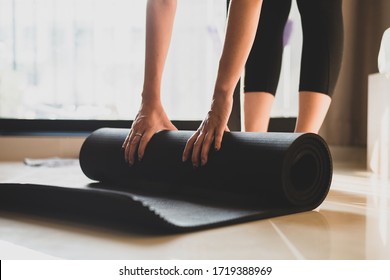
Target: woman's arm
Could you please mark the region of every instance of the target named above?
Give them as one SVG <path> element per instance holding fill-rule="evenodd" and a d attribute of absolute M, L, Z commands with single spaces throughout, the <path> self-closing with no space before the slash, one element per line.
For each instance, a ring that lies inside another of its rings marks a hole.
<path fill-rule="evenodd" d="M 190 157 L 192 149 L 192 162 L 195 167 L 199 166 L 199 161 L 203 165 L 207 163 L 208 153 L 214 140 L 214 150 L 220 149 L 224 131 L 228 130 L 227 123 L 232 109 L 234 89 L 239 79 L 252 46 L 255 36 L 262 6 L 262 0 L 232 0 L 230 5 L 227 28 L 223 52 L 219 63 L 219 67 L 210 111 L 209 112 L 197 131 L 188 141 L 183 153 L 183 161 L 185 161 Z"/>
<path fill-rule="evenodd" d="M 144 154 L 145 148 L 152 137 L 158 130 L 168 129 L 172 130 L 176 129 L 167 116 L 161 102 L 160 96 L 161 82 L 165 63 L 170 43 L 177 3 L 176 0 L 148 0 L 147 5 L 146 36 L 145 65 L 144 81 L 141 107 L 133 123 L 129 134 L 123 144 L 125 159 L 131 166 L 134 162 L 136 152 L 138 155 L 138 159 L 141 160 Z"/>

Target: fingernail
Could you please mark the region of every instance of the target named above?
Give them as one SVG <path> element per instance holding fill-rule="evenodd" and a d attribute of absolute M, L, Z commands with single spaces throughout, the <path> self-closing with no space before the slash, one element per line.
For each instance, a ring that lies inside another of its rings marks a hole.
<path fill-rule="evenodd" d="M 201 166 L 204 166 L 206 163 L 206 159 L 202 159 L 201 162 Z"/>
<path fill-rule="evenodd" d="M 198 168 L 198 164 L 193 164 L 193 168 L 196 169 Z"/>
<path fill-rule="evenodd" d="M 142 161 L 142 156 L 138 155 L 138 161 Z"/>
<path fill-rule="evenodd" d="M 219 151 L 219 148 L 217 147 L 213 148 L 216 150 L 214 151 Z"/>
<path fill-rule="evenodd" d="M 186 160 L 186 159 L 183 155 L 182 157 L 182 162 L 185 162 Z"/>

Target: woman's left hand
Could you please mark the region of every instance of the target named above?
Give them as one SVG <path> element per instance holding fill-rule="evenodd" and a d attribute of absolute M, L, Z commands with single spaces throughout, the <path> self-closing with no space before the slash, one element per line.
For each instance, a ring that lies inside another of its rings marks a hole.
<path fill-rule="evenodd" d="M 200 162 L 202 166 L 206 164 L 208 159 L 208 154 L 214 140 L 214 148 L 217 152 L 220 148 L 224 132 L 229 130 L 227 126 L 228 120 L 232 110 L 233 101 L 231 95 L 220 95 L 215 95 L 210 110 L 198 129 L 189 139 L 186 144 L 183 154 L 183 161 L 187 161 L 192 153 L 191 160 L 194 167 L 198 167 Z"/>

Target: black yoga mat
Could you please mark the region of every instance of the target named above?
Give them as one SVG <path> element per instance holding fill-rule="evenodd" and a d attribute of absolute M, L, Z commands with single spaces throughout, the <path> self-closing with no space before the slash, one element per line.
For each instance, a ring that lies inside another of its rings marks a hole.
<path fill-rule="evenodd" d="M 85 141 L 80 152 L 80 166 L 85 175 L 97 182 L 81 186 L 64 186 L 58 183 L 44 184 L 3 184 L 0 188 L 0 204 L 10 206 L 9 199 L 28 208 L 55 209 L 54 213 L 86 213 L 93 218 L 100 219 L 116 220 L 122 223 L 136 223 L 176 231 L 186 231 L 218 226 L 306 211 L 314 209 L 322 203 L 328 193 L 332 176 L 332 163 L 329 150 L 324 140 L 316 134 L 274 133 L 251 133 L 233 132 L 225 133 L 220 151 L 211 151 L 207 165 L 194 169 L 190 162 L 183 163 L 181 157 L 186 142 L 193 132 L 189 131 L 162 131 L 156 134 L 149 143 L 142 161 L 138 161 L 131 167 L 125 163 L 121 146 L 128 132 L 124 129 L 103 128 L 92 133 Z M 22 201 L 15 189 L 23 189 L 29 198 Z"/>

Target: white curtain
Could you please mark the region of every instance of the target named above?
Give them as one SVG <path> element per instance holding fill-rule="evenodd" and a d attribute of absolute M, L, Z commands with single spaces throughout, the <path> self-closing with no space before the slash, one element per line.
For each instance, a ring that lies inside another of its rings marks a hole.
<path fill-rule="evenodd" d="M 33 118 L 66 118 L 129 119 L 135 116 L 138 109 L 143 80 L 145 17 L 146 0 L 0 0 L 0 104 L 0 117 Z M 169 114 L 172 119 L 201 119 L 208 108 L 223 40 L 226 12 L 226 2 L 222 0 L 179 0 L 172 42 L 163 83 L 163 101 Z"/>

